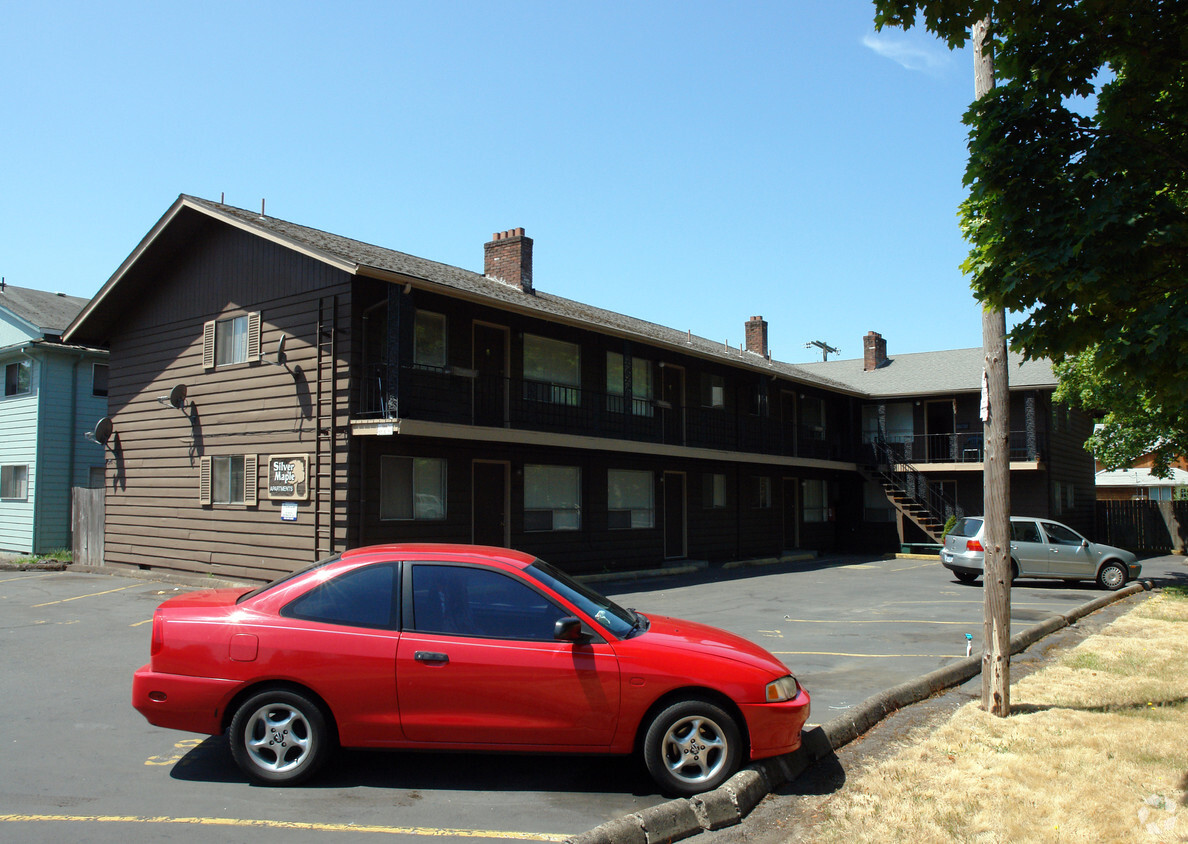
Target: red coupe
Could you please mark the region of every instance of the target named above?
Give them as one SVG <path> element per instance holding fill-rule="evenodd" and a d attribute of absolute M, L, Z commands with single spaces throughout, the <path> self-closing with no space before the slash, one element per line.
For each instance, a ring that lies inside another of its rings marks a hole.
<path fill-rule="evenodd" d="M 662 791 L 688 795 L 718 787 L 745 762 L 798 749 L 810 699 L 781 661 L 746 639 L 709 626 L 622 608 L 539 559 L 507 549 L 457 545 L 404 545 L 353 549 L 255 590 L 217 589 L 176 596 L 155 610 L 149 663 L 133 675 L 133 704 L 153 725 L 214 735 L 229 730 L 233 758 L 250 779 L 261 784 L 296 784 L 312 775 L 337 747 L 622 754 L 639 752 Z"/>

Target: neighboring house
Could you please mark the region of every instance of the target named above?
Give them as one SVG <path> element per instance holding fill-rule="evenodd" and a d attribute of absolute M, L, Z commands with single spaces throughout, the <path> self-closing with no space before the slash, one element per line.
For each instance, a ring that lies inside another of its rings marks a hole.
<path fill-rule="evenodd" d="M 183 194 L 66 330 L 67 341 L 110 347 L 112 436 L 105 552 L 107 564 L 266 579 L 347 547 L 394 540 L 459 541 L 518 547 L 578 573 L 659 565 L 665 560 L 774 556 L 790 549 L 887 549 L 899 541 L 884 504 L 870 515 L 868 481 L 893 475 L 920 489 L 952 483 L 957 505 L 980 512 L 980 454 L 973 450 L 980 371 L 970 372 L 966 353 L 936 353 L 935 363 L 916 368 L 904 357 L 865 373 L 846 362 L 796 367 L 770 359 L 764 319 L 747 320 L 745 346 L 737 348 L 545 293 L 532 284 L 532 241 L 519 229 L 496 234 L 485 246 L 484 272 L 479 274 Z M 1031 513 L 1049 515 L 1063 503 L 1077 510 L 1092 479 L 1092 459 L 1058 448 L 1050 417 L 1051 372 L 1040 367 L 1017 391 L 1019 452 L 1013 485 Z M 899 457 L 891 468 L 863 440 L 877 429 Z M 952 383 L 927 379 L 950 354 L 962 357 Z M 944 433 L 938 401 L 952 408 L 946 453 L 930 439 Z M 898 465 L 909 453 L 913 463 L 936 463 L 926 477 Z M 899 529 L 910 541 L 914 524 Z"/>
<path fill-rule="evenodd" d="M 71 546 L 71 491 L 74 486 L 102 485 L 105 450 L 82 437 L 106 412 L 108 367 L 106 350 L 62 343 L 60 334 L 88 301 L 83 298 L 16 287 L 0 281 L 0 368 L 4 374 L 4 389 L 0 405 L 0 550 L 24 553 L 45 553 Z"/>
<path fill-rule="evenodd" d="M 1170 477 L 1160 478 L 1151 475 L 1152 457 L 1146 456 L 1136 461 L 1133 467 L 1115 470 L 1106 470 L 1099 465 L 1096 477 L 1096 496 L 1098 501 L 1111 500 L 1164 501 L 1188 500 L 1188 459 L 1182 456 L 1173 461 L 1170 467 Z"/>

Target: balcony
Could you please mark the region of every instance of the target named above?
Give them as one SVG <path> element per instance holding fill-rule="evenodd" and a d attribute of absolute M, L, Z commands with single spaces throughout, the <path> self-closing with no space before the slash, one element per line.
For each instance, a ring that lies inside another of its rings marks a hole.
<path fill-rule="evenodd" d="M 358 420 L 401 419 L 535 431 L 736 452 L 744 452 L 852 462 L 857 454 L 819 428 L 794 426 L 777 419 L 721 408 L 674 405 L 660 400 L 631 398 L 603 391 L 515 378 L 492 377 L 456 368 L 407 367 L 399 370 L 398 390 L 388 390 L 385 366 L 371 366 L 360 382 Z"/>
<path fill-rule="evenodd" d="M 982 432 L 959 432 L 946 434 L 910 435 L 894 435 L 884 438 L 888 447 L 900 461 L 915 465 L 938 464 L 982 464 L 985 456 L 984 439 Z M 1042 462 L 1046 453 L 1046 440 L 1040 432 L 1012 431 L 1009 435 L 1009 461 L 1014 462 Z M 867 442 L 864 447 L 867 451 L 868 463 L 875 464 L 873 446 Z"/>

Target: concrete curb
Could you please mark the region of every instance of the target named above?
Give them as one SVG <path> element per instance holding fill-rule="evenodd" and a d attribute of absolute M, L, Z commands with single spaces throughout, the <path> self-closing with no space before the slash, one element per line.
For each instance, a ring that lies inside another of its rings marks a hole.
<path fill-rule="evenodd" d="M 740 823 L 769 792 L 793 780 L 812 765 L 854 740 L 898 710 L 972 678 L 981 672 L 981 656 L 971 656 L 881 692 L 827 723 L 804 732 L 800 749 L 788 755 L 761 760 L 738 772 L 718 789 L 688 798 L 677 799 L 607 822 L 586 832 L 567 838 L 565 844 L 647 844 L 677 840 Z M 1154 588 L 1148 580 L 1139 581 L 1025 629 L 1011 638 L 1011 655 L 1018 654 L 1037 641 L 1118 600 Z"/>

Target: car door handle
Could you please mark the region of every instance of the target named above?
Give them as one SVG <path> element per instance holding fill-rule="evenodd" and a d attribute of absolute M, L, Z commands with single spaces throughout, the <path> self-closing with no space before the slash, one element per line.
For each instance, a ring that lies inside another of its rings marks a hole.
<path fill-rule="evenodd" d="M 424 651 L 416 651 L 414 657 L 416 661 L 430 663 L 448 663 L 449 659 L 448 655 L 444 653 Z"/>

